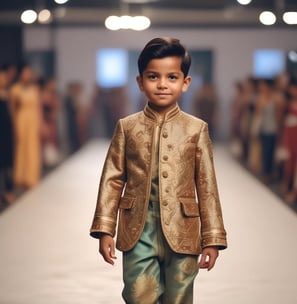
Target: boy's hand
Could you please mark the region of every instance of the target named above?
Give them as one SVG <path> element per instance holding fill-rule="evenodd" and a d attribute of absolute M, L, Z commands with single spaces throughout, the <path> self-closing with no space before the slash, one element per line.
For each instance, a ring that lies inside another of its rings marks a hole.
<path fill-rule="evenodd" d="M 106 234 L 102 234 L 99 241 L 99 251 L 100 253 L 103 257 L 106 262 L 112 265 L 114 265 L 114 259 L 116 259 L 115 252 L 115 247 L 114 240 L 110 235 Z"/>
<path fill-rule="evenodd" d="M 200 258 L 199 267 L 202 269 L 206 269 L 209 271 L 214 267 L 216 260 L 219 254 L 219 252 L 217 248 L 215 247 L 207 247 L 202 250 L 201 260 Z"/>

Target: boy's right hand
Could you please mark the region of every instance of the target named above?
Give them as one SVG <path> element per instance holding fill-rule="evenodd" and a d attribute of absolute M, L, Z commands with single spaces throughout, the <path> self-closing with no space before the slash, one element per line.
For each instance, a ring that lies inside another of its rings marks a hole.
<path fill-rule="evenodd" d="M 100 253 L 103 257 L 106 262 L 112 265 L 114 265 L 114 259 L 116 259 L 115 252 L 115 245 L 114 240 L 110 235 L 106 234 L 102 234 L 99 241 L 99 251 Z"/>

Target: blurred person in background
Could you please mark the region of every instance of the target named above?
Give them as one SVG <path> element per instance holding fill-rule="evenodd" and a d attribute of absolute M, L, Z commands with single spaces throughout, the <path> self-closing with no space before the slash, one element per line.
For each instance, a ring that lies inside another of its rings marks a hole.
<path fill-rule="evenodd" d="M 231 110 L 230 108 L 231 114 L 231 152 L 236 158 L 241 159 L 243 156 L 243 151 L 240 126 L 242 115 L 242 110 L 244 103 L 244 90 L 242 82 L 238 81 L 234 84 L 234 92 L 233 97 L 231 101 Z"/>
<path fill-rule="evenodd" d="M 289 101 L 288 103 L 289 98 L 288 91 L 290 78 L 288 74 L 284 73 L 279 75 L 274 79 L 274 88 L 273 86 L 274 94 L 274 98 L 276 102 L 277 106 L 277 110 L 280 112 L 277 114 L 278 132 L 278 136 L 277 141 L 278 145 L 281 144 L 286 113 L 287 113 L 288 109 Z"/>
<path fill-rule="evenodd" d="M 45 130 L 43 136 L 43 162 L 46 167 L 50 167 L 54 166 L 58 164 L 60 160 L 59 150 L 58 135 L 58 115 L 60 104 L 59 96 L 57 89 L 57 81 L 53 78 L 49 78 L 44 81 L 42 88 L 41 98 L 42 100 L 42 107 L 44 126 Z"/>
<path fill-rule="evenodd" d="M 10 88 L 17 80 L 17 75 L 18 71 L 17 69 L 17 65 L 10 63 L 6 63 L 8 64 L 4 64 L 3 68 L 6 70 L 7 84 L 8 88 Z"/>
<path fill-rule="evenodd" d="M 8 82 L 7 71 L 5 68 L 1 68 L 0 71 L 0 200 L 6 203 L 12 203 L 14 200 L 14 198 L 13 189 L 14 191 L 13 182 L 13 129 L 10 110 L 8 100 Z"/>
<path fill-rule="evenodd" d="M 27 189 L 34 187 L 39 182 L 41 174 L 41 144 L 42 122 L 42 116 L 41 103 L 40 88 L 37 83 L 34 73 L 30 66 L 26 65 L 21 67 L 18 81 L 10 88 L 10 104 L 12 111 L 12 117 L 14 129 L 15 143 L 14 183 L 18 187 Z"/>
<path fill-rule="evenodd" d="M 91 97 L 91 101 L 89 117 L 89 134 L 91 138 L 103 138 L 105 135 L 105 126 L 103 114 L 102 102 L 101 93 L 102 89 L 100 87 L 96 82 L 94 85 L 93 92 Z"/>
<path fill-rule="evenodd" d="M 261 160 L 262 164 L 261 169 L 262 177 L 265 182 L 271 182 L 273 179 L 274 159 L 276 146 L 280 128 L 280 122 L 282 118 L 283 108 L 283 102 L 278 98 L 276 98 L 275 91 L 273 85 L 274 85 L 273 80 L 261 79 L 258 84 L 259 93 L 258 100 L 256 106 L 255 119 L 256 117 L 256 128 L 258 131 L 259 136 L 261 145 Z"/>
<path fill-rule="evenodd" d="M 192 112 L 194 116 L 198 117 L 208 123 L 208 127 L 210 135 L 212 139 L 214 138 L 215 128 L 217 120 L 217 109 L 218 103 L 216 91 L 214 85 L 210 83 L 206 83 L 201 86 L 198 90 L 194 99 Z"/>
<path fill-rule="evenodd" d="M 282 184 L 281 188 L 286 198 L 289 203 L 293 203 L 297 198 L 297 134 L 297 78 L 292 78 L 289 85 L 289 91 L 288 108 L 284 123 L 283 138 L 283 146 L 285 154 L 284 172 Z"/>
<path fill-rule="evenodd" d="M 275 172 L 275 178 L 278 183 L 283 177 L 284 166 L 284 162 L 286 159 L 286 152 L 283 147 L 283 138 L 285 119 L 286 114 L 288 110 L 288 88 L 290 76 L 286 73 L 284 73 L 277 76 L 274 80 L 274 97 L 276 101 L 280 106 L 278 115 L 278 133 L 276 147 L 274 160 Z"/>
<path fill-rule="evenodd" d="M 240 114 L 241 119 L 240 120 L 240 135 L 242 143 L 242 158 L 245 163 L 249 163 L 254 162 L 254 157 L 250 155 L 254 150 L 258 150 L 258 142 L 257 137 L 255 137 L 252 131 L 253 120 L 254 116 L 255 106 L 257 98 L 256 81 L 251 77 L 247 77 L 243 82 L 243 91 L 241 107 Z M 255 162 L 257 163 L 257 159 Z"/>
<path fill-rule="evenodd" d="M 68 84 L 67 91 L 64 102 L 65 104 L 65 109 L 67 120 L 67 130 L 70 154 L 76 152 L 81 146 L 83 140 L 84 126 L 82 126 L 85 120 L 84 118 L 85 112 L 82 113 L 82 102 L 81 98 L 83 89 L 81 84 L 78 82 L 73 82 Z"/>
<path fill-rule="evenodd" d="M 106 135 L 109 139 L 112 137 L 114 128 L 118 119 L 130 113 L 130 108 L 131 104 L 130 103 L 128 94 L 127 87 L 115 87 L 101 90 L 102 106 L 103 111 L 105 120 L 105 125 Z"/>

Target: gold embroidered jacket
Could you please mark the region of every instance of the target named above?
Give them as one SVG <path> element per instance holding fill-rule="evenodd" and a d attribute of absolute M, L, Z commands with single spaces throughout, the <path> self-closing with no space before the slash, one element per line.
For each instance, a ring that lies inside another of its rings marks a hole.
<path fill-rule="evenodd" d="M 189 254 L 199 254 L 202 248 L 209 246 L 218 246 L 219 250 L 227 247 L 226 238 L 213 163 L 212 147 L 208 132 L 207 124 L 201 120 L 183 112 L 177 106 L 167 114 L 161 126 L 160 125 L 160 116 L 147 105 L 143 111 L 132 115 L 118 121 L 106 158 L 101 178 L 96 208 L 90 234 L 99 239 L 102 232 L 114 236 L 119 212 L 116 247 L 122 251 L 127 251 L 133 248 L 139 239 L 144 227 L 150 195 L 153 147 L 154 138 L 158 124 L 160 128 L 159 149 L 159 195 L 161 222 L 164 235 L 172 250 L 178 253 Z"/>

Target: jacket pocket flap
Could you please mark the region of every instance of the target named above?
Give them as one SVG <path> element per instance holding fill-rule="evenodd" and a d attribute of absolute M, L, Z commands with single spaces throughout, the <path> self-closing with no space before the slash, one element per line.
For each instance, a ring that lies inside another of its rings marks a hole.
<path fill-rule="evenodd" d="M 196 198 L 179 198 L 181 204 L 182 210 L 185 216 L 192 217 L 199 217 L 199 210 L 198 205 L 195 199 Z"/>
<path fill-rule="evenodd" d="M 135 202 L 135 198 L 126 197 L 122 197 L 120 200 L 119 208 L 122 209 L 131 209 L 133 206 Z"/>

